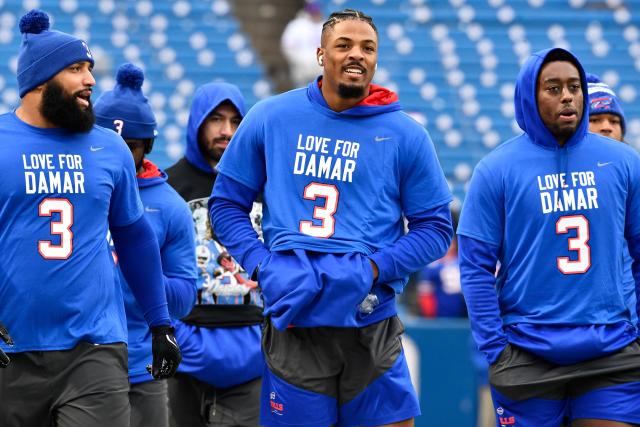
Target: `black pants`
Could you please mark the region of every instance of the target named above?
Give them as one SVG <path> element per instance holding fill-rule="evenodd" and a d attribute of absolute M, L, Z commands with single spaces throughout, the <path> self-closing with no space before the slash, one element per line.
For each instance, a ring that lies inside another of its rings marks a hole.
<path fill-rule="evenodd" d="M 8 427 L 94 427 L 128 427 L 130 422 L 128 388 L 127 350 L 124 344 L 95 345 L 87 342 L 79 342 L 72 350 L 56 351 L 36 351 L 11 354 L 11 364 L 5 369 L 0 369 L 0 425 Z"/>
<path fill-rule="evenodd" d="M 168 380 L 169 390 L 170 427 L 254 427 L 259 425 L 259 414 L 261 378 L 226 389 L 216 388 L 189 375 L 179 373 Z"/>
<path fill-rule="evenodd" d="M 168 399 L 167 384 L 166 380 L 154 380 L 130 385 L 129 396 L 131 411 L 131 427 L 145 427 L 149 426 L 158 427 L 168 427 Z"/>
<path fill-rule="evenodd" d="M 512 400 L 519 401 L 535 398 L 555 400 L 579 396 L 595 389 L 621 384 L 636 382 L 640 382 L 640 340 L 636 340 L 618 351 L 606 356 L 566 366 L 552 364 L 516 346 L 508 345 L 494 364 L 489 367 L 489 377 L 491 386 L 500 393 Z"/>

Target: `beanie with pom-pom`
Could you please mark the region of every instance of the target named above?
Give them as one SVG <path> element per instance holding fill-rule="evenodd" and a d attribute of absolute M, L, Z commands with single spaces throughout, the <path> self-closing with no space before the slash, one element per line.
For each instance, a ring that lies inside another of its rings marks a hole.
<path fill-rule="evenodd" d="M 19 28 L 23 36 L 18 59 L 17 72 L 19 94 L 21 98 L 31 90 L 53 78 L 57 73 L 72 64 L 85 61 L 94 64 L 94 60 L 87 44 L 83 41 L 69 34 L 49 29 L 49 17 L 44 11 L 33 9 L 20 19 Z"/>
<path fill-rule="evenodd" d="M 588 90 L 589 98 L 589 115 L 592 116 L 600 114 L 613 114 L 620 117 L 622 134 L 624 136 L 626 129 L 625 115 L 619 100 L 616 94 L 608 85 L 601 81 L 599 77 L 593 74 L 587 73 Z"/>
<path fill-rule="evenodd" d="M 127 62 L 118 68 L 116 76 L 116 85 L 112 91 L 104 92 L 96 102 L 94 106 L 94 111 L 96 118 L 96 124 L 114 130 L 124 138 L 145 139 L 156 137 L 156 120 L 150 105 L 141 90 L 144 79 L 143 71 L 138 67 Z"/>

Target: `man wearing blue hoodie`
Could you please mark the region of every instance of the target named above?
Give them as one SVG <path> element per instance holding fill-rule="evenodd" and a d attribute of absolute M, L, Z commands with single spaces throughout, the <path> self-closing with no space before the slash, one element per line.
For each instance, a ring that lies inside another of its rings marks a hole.
<path fill-rule="evenodd" d="M 141 90 L 144 79 L 143 70 L 131 64 L 123 64 L 117 71 L 115 88 L 102 94 L 94 106 L 97 124 L 115 131 L 124 139 L 133 156 L 141 200 L 144 206 L 144 214 L 154 230 L 159 244 L 166 297 L 170 314 L 174 319 L 188 315 L 194 304 L 196 297 L 196 272 L 193 260 L 195 241 L 190 212 L 186 204 L 166 182 L 167 175 L 144 156 L 151 152 L 157 131 L 155 117 L 151 108 Z M 140 307 L 135 300 L 122 272 L 118 268 L 125 304 L 128 333 L 128 362 L 130 387 L 131 427 L 151 426 L 168 427 L 168 401 L 166 381 L 154 381 L 147 369 L 151 351 L 151 338 Z M 117 264 L 117 255 L 114 251 L 114 258 Z"/>
<path fill-rule="evenodd" d="M 179 426 L 253 426 L 258 425 L 260 380 L 264 364 L 260 346 L 260 326 L 263 320 L 261 296 L 257 286 L 231 257 L 212 231 L 208 217 L 207 204 L 216 176 L 215 168 L 245 113 L 244 100 L 238 88 L 232 84 L 217 82 L 203 85 L 196 92 L 192 102 L 187 132 L 186 156 L 167 170 L 169 182 L 188 203 L 192 211 L 193 225 L 196 232 L 197 302 L 191 313 L 176 323 L 176 338 L 186 350 L 183 354 L 183 363 L 174 381 L 168 382 L 172 424 Z M 253 218 L 259 218 L 261 211 L 259 204 L 255 204 Z M 248 163 L 242 167 L 251 168 L 252 164 Z"/>
<path fill-rule="evenodd" d="M 463 208 L 458 233 L 462 285 L 476 342 L 490 364 L 490 383 L 499 425 L 536 426 L 559 426 L 566 418 L 576 427 L 597 426 L 601 427 L 626 426 L 640 423 L 640 343 L 623 292 L 624 268 L 621 254 L 626 237 L 632 258 L 640 260 L 640 218 L 635 214 L 640 208 L 640 156 L 628 146 L 588 131 L 588 97 L 586 75 L 577 58 L 568 51 L 557 48 L 536 53 L 524 64 L 517 81 L 515 95 L 516 119 L 525 133 L 504 143 L 482 160 L 476 167 Z M 633 269 L 637 290 L 640 277 L 637 262 Z"/>
<path fill-rule="evenodd" d="M 420 411 L 416 395 L 411 384 L 400 337 L 404 328 L 396 314 L 395 295 L 403 290 L 408 275 L 445 254 L 450 243 L 452 231 L 449 207 L 451 196 L 427 131 L 402 111 L 396 93 L 371 83 L 377 63 L 378 33 L 371 18 L 358 10 L 347 9 L 332 14 L 323 26 L 322 41 L 316 55 L 324 74 L 306 87 L 265 100 L 254 107 L 241 124 L 218 167 L 219 173 L 210 202 L 210 213 L 215 232 L 237 261 L 257 279 L 262 289 L 267 320 L 263 330 L 263 346 L 266 362 L 261 399 L 261 425 L 272 426 L 383 425 L 410 426 Z M 263 196 L 263 243 L 252 229 L 249 216 L 251 205 L 260 192 Z M 409 233 L 404 234 L 404 217 L 408 220 Z"/>

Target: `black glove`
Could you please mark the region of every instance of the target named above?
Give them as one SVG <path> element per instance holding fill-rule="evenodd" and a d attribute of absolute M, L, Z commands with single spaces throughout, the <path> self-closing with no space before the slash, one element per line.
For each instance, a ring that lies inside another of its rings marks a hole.
<path fill-rule="evenodd" d="M 156 326 L 151 328 L 152 338 L 152 345 L 153 363 L 150 370 L 152 376 L 156 379 L 161 379 L 168 378 L 174 375 L 182 359 L 180 350 L 174 335 L 175 329 L 169 326 Z M 149 365 L 146 369 L 149 370 Z"/>
<path fill-rule="evenodd" d="M 7 344 L 13 346 L 14 343 L 7 330 L 5 326 L 0 322 L 0 338 Z M 0 368 L 6 368 L 9 364 L 10 360 L 8 356 L 0 349 Z"/>

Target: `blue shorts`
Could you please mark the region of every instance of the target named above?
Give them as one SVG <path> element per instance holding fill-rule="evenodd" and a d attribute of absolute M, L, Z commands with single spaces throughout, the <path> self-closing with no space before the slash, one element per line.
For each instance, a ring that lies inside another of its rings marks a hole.
<path fill-rule="evenodd" d="M 343 426 L 373 426 L 402 421 L 420 415 L 419 403 L 412 385 L 400 338 L 403 328 L 399 319 L 395 316 L 362 328 L 337 328 L 333 327 L 295 328 L 279 331 L 267 321 L 263 334 L 263 348 L 267 365 L 263 379 L 261 401 L 261 424 L 267 426 L 285 426 L 326 427 L 330 425 Z"/>
<path fill-rule="evenodd" d="M 496 412 L 496 423 L 498 427 L 535 427 L 544 426 L 555 427 L 579 419 L 599 419 L 630 423 L 640 423 L 640 342 L 636 341 L 612 355 L 567 366 L 554 365 L 524 350 L 512 345 L 507 346 L 496 363 L 490 367 L 491 392 Z"/>

